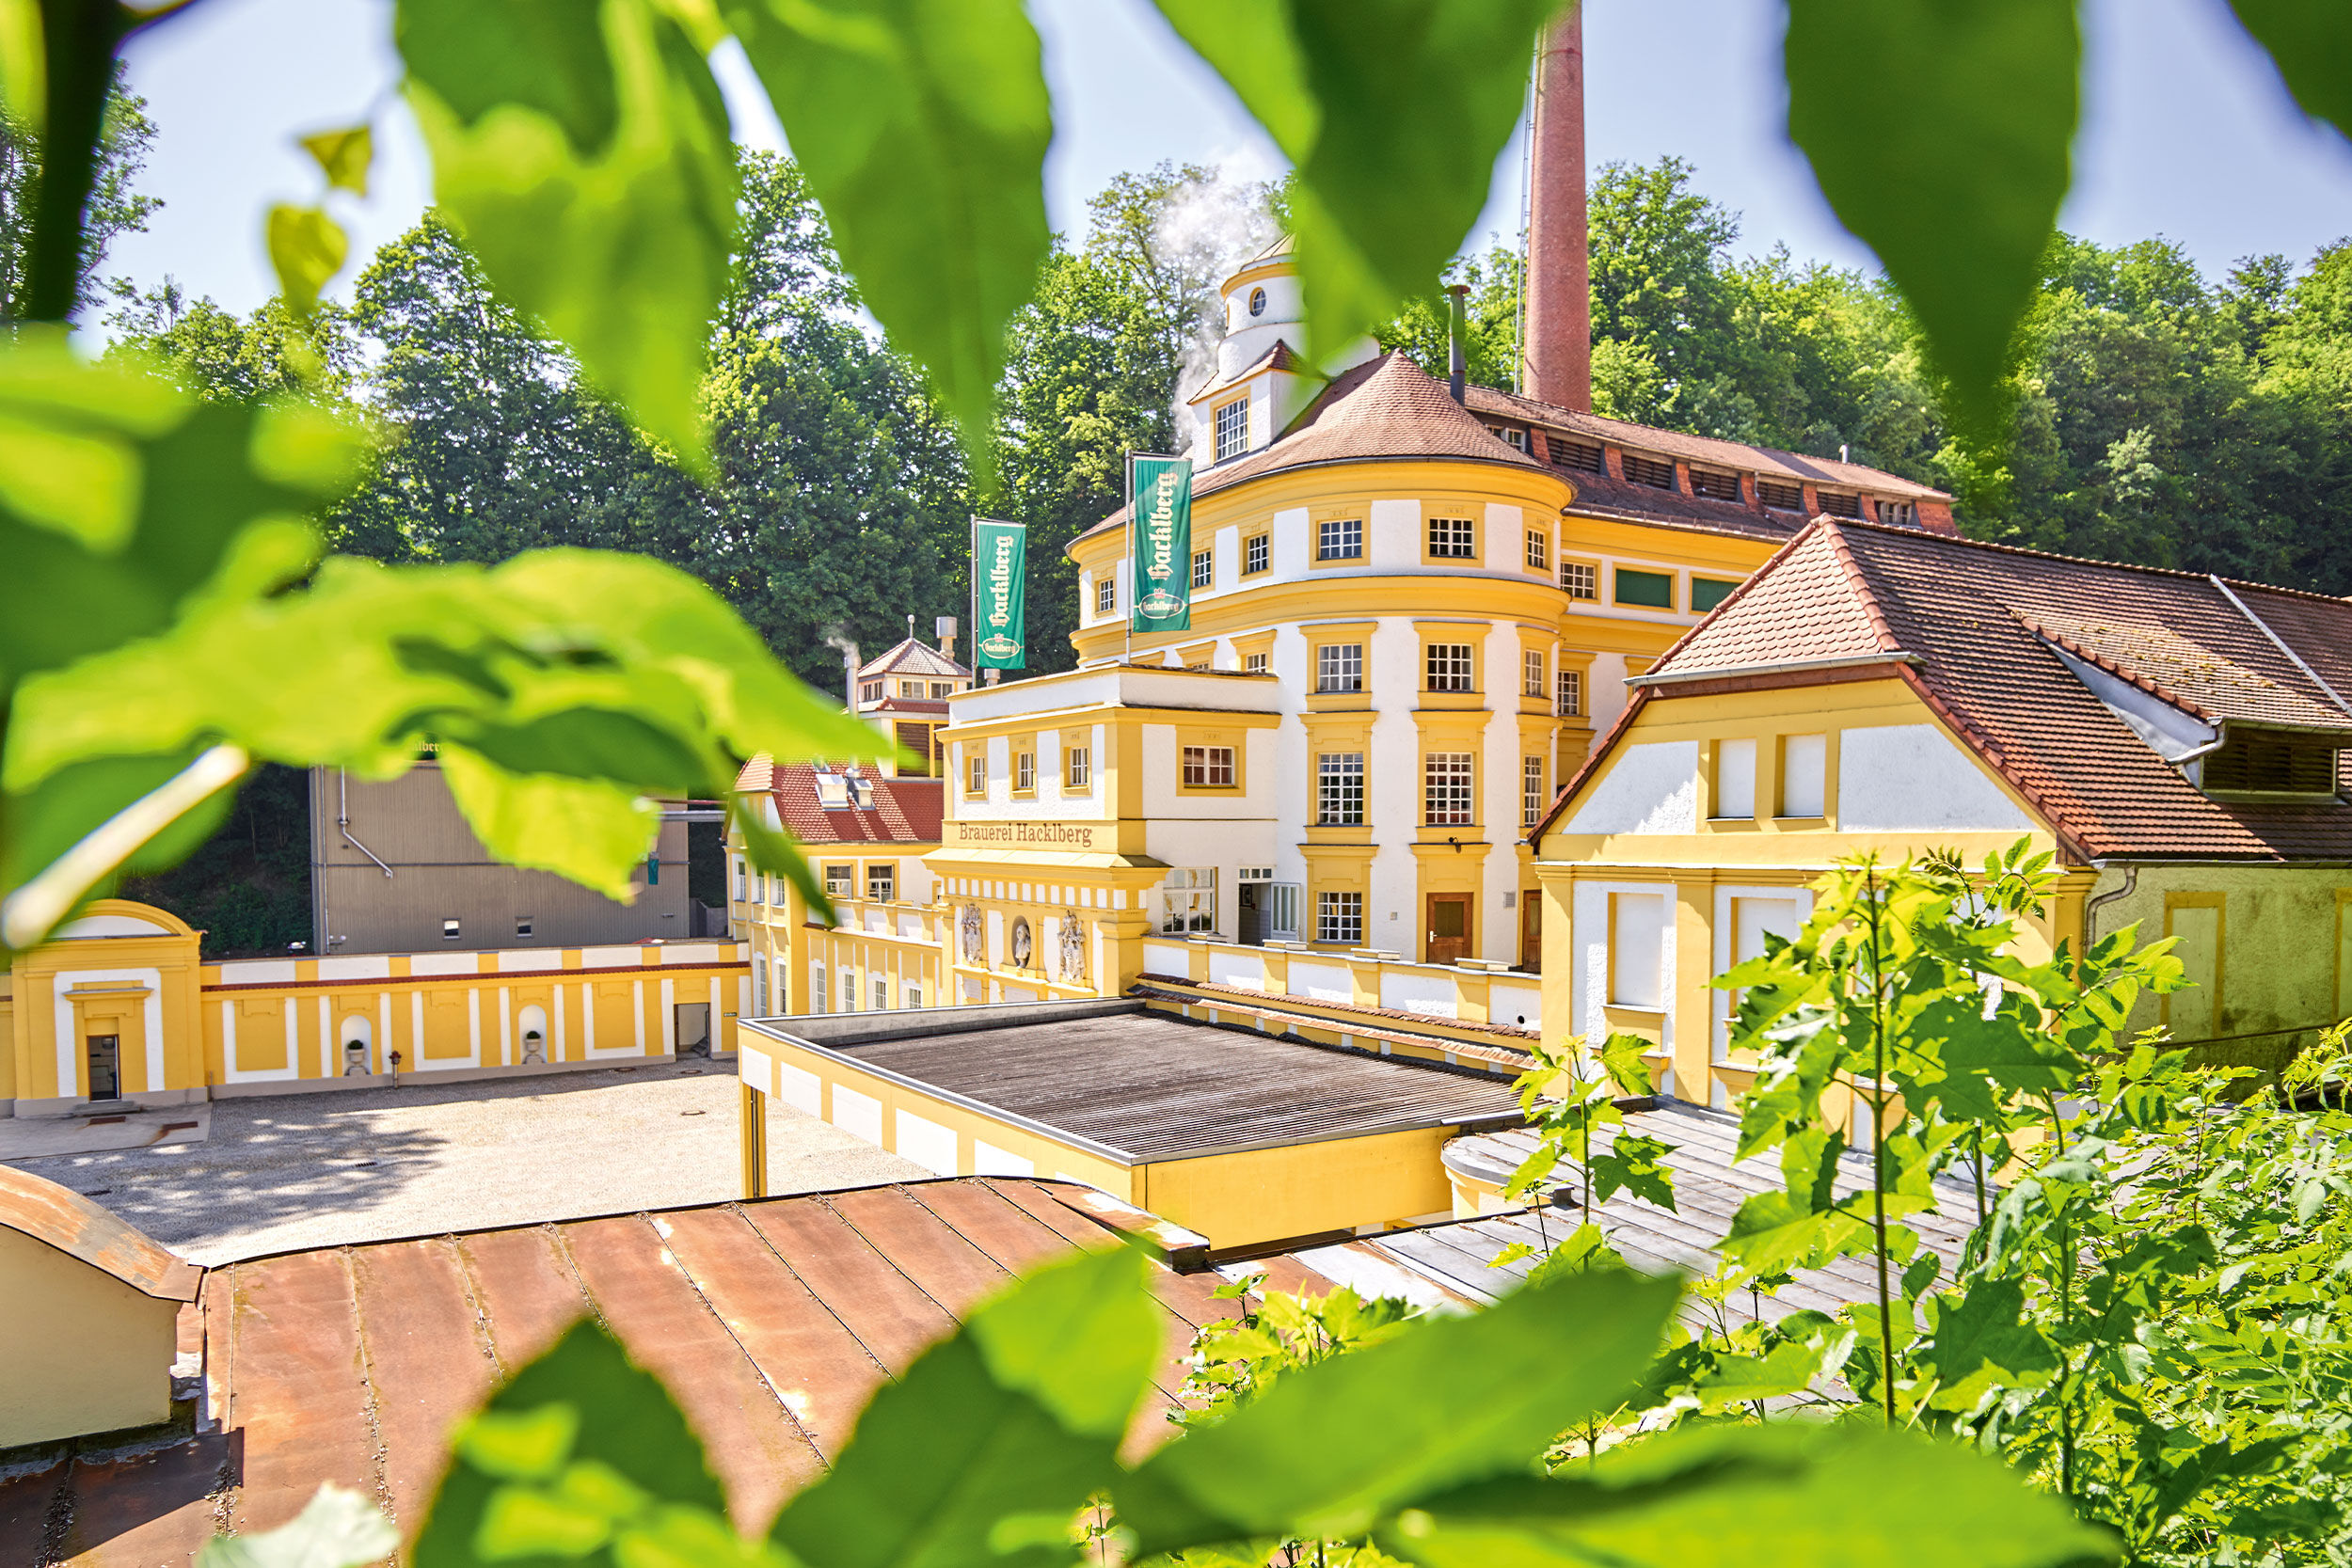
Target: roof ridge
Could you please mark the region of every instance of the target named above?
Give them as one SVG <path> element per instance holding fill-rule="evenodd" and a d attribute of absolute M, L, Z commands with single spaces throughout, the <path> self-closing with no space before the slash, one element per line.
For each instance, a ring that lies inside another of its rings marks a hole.
<path fill-rule="evenodd" d="M 1929 539 L 1940 544 L 2077 565 L 2085 565 L 2206 584 L 2216 580 L 2217 574 L 2077 555 L 1968 536 L 1961 533 L 1929 533 L 1924 530 L 1855 518 L 1838 518 L 1841 528 L 1861 528 L 1871 532 L 1907 540 Z M 2220 578 L 2220 581 L 2238 587 L 2352 610 L 2352 596 L 2342 597 L 2249 579 Z"/>
<path fill-rule="evenodd" d="M 2035 635 L 2057 644 L 2070 655 L 2210 723 L 2217 721 L 2215 716 L 2199 703 L 2134 670 L 2128 669 L 2113 658 L 2084 646 L 2067 635 L 2043 625 L 2021 611 L 2012 611 L 2016 619 Z"/>
<path fill-rule="evenodd" d="M 1824 515 L 1807 528 L 1820 526 L 1828 536 L 1831 553 L 1856 592 L 1866 615 L 1880 640 L 1880 652 L 1907 652 L 1893 631 L 1878 597 L 1845 539 L 1841 521 Z"/>

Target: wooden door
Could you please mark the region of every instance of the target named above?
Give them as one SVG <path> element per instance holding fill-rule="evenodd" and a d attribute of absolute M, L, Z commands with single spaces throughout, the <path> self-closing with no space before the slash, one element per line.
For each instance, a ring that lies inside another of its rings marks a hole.
<path fill-rule="evenodd" d="M 1542 909 L 1540 889 L 1526 889 L 1520 893 L 1521 915 L 1521 956 L 1519 967 L 1530 974 L 1541 973 L 1542 946 Z"/>
<path fill-rule="evenodd" d="M 1432 894 L 1427 896 L 1424 962 L 1452 963 L 1471 955 L 1471 894 Z"/>

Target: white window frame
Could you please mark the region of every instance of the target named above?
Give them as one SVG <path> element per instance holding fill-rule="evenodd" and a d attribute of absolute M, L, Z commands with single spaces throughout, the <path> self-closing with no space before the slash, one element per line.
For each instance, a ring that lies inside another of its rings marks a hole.
<path fill-rule="evenodd" d="M 1430 752 L 1424 754 L 1423 824 L 1427 826 L 1474 826 L 1476 806 L 1474 752 Z"/>
<path fill-rule="evenodd" d="M 1095 585 L 1095 607 L 1097 614 L 1104 615 L 1114 613 L 1117 606 L 1115 578 L 1106 574 Z"/>
<path fill-rule="evenodd" d="M 1067 746 L 1064 750 L 1065 770 L 1065 789 L 1073 791 L 1091 790 L 1090 745 Z"/>
<path fill-rule="evenodd" d="M 1526 530 L 1526 562 L 1531 569 L 1548 570 L 1549 556 L 1548 532 L 1539 527 Z"/>
<path fill-rule="evenodd" d="M 1546 669 L 1548 661 L 1546 653 L 1539 649 L 1525 649 L 1523 653 L 1523 693 L 1526 697 L 1540 700 L 1547 695 Z"/>
<path fill-rule="evenodd" d="M 1242 573 L 1246 576 L 1262 574 L 1270 569 L 1270 535 L 1263 533 L 1256 533 L 1244 540 Z"/>
<path fill-rule="evenodd" d="M 1164 934 L 1185 934 L 1216 931 L 1217 912 L 1217 872 L 1215 867 L 1172 869 L 1162 884 L 1160 931 Z"/>
<path fill-rule="evenodd" d="M 1544 759 L 1539 755 L 1523 756 L 1522 798 L 1522 826 L 1533 827 L 1541 816 L 1548 799 L 1544 789 L 1545 773 Z"/>
<path fill-rule="evenodd" d="M 1364 932 L 1363 895 L 1359 892 L 1324 891 L 1316 894 L 1316 942 L 1358 947 L 1362 944 Z"/>
<path fill-rule="evenodd" d="M 1318 646 L 1316 652 L 1316 692 L 1321 693 L 1353 694 L 1364 691 L 1365 645 L 1361 643 L 1325 643 Z"/>
<path fill-rule="evenodd" d="M 1426 519 L 1426 557 L 1435 560 L 1475 560 L 1477 555 L 1477 528 L 1475 519 L 1465 517 L 1432 515 Z"/>
<path fill-rule="evenodd" d="M 1180 748 L 1180 779 L 1186 789 L 1230 789 L 1237 786 L 1238 765 L 1236 748 L 1229 746 L 1187 746 Z"/>
<path fill-rule="evenodd" d="M 1364 559 L 1363 520 L 1359 517 L 1321 519 L 1317 529 L 1317 560 L 1327 562 Z"/>
<path fill-rule="evenodd" d="M 1571 599 L 1597 603 L 1600 574 L 1598 563 L 1563 560 L 1560 565 L 1560 580 L 1562 588 Z"/>
<path fill-rule="evenodd" d="M 1579 670 L 1562 669 L 1556 673 L 1556 711 L 1558 717 L 1582 717 L 1584 707 L 1582 672 Z"/>
<path fill-rule="evenodd" d="M 1365 819 L 1366 787 L 1364 752 L 1318 752 L 1316 759 L 1316 823 L 1320 826 L 1363 826 Z"/>
<path fill-rule="evenodd" d="M 1213 414 L 1215 461 L 1223 462 L 1247 451 L 1248 446 L 1248 398 L 1246 394 L 1216 406 Z"/>
<path fill-rule="evenodd" d="M 1469 643 L 1431 642 L 1424 645 L 1424 690 L 1438 693 L 1461 693 L 1475 691 L 1475 645 Z"/>

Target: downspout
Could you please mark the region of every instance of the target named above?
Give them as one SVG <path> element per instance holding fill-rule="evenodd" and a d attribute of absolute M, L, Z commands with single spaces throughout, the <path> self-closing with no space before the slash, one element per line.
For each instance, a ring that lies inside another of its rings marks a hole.
<path fill-rule="evenodd" d="M 2097 942 L 2096 922 L 2098 913 L 2105 906 L 2132 895 L 2137 888 L 2137 864 L 2134 863 L 2123 866 L 2123 885 L 2087 900 L 2084 909 L 2084 944 L 2086 952 Z"/>
<path fill-rule="evenodd" d="M 393 876 L 393 869 L 348 832 L 347 797 L 347 769 L 338 768 L 339 801 L 338 806 L 338 828 L 343 840 L 375 864 L 388 879 Z"/>

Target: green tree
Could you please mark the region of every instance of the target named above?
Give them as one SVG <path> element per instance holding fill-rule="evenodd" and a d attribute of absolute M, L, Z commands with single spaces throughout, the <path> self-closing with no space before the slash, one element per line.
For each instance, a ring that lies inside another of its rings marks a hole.
<path fill-rule="evenodd" d="M 134 189 L 156 134 L 144 99 L 124 90 L 122 68 L 117 66 L 113 89 L 106 97 L 97 144 L 93 186 L 83 212 L 79 268 L 73 292 L 76 308 L 87 309 L 100 305 L 110 291 L 98 278 L 110 243 L 119 233 L 144 231 L 149 218 L 163 204 L 160 198 Z M 0 102 L 0 323 L 25 316 L 25 293 L 43 161 L 40 135 L 23 115 Z"/>

